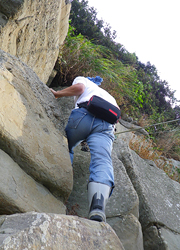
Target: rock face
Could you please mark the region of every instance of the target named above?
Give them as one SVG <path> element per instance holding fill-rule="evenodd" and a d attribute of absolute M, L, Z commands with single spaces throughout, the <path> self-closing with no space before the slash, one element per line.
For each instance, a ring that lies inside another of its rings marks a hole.
<path fill-rule="evenodd" d="M 59 47 L 63 42 L 66 36 L 68 29 L 68 23 L 70 10 L 71 6 L 70 1 L 60 0 L 52 1 L 54 0 L 38 0 L 34 1 L 26 0 L 0 0 L 0 49 L 18 57 L 32 69 L 34 70 L 41 80 L 46 83 L 54 67 L 59 51 Z"/>
<path fill-rule="evenodd" d="M 0 148 L 12 157 L 24 171 L 51 191 L 51 192 L 62 200 L 66 200 L 72 189 L 72 169 L 65 137 L 57 130 L 49 117 L 53 116 L 50 108 L 46 111 L 46 106 L 52 99 L 52 107 L 55 100 L 49 88 L 43 84 L 32 70 L 16 58 L 11 56 L 0 50 L 0 83 L 1 81 L 0 90 Z M 49 97 L 47 103 L 45 97 Z"/>
<path fill-rule="evenodd" d="M 79 145 L 75 150 L 75 157 L 72 171 L 64 129 L 73 105 L 73 98 L 61 98 L 56 100 L 49 89 L 43 82 L 47 82 L 55 63 L 59 50 L 59 46 L 63 41 L 67 32 L 70 7 L 70 1 L 34 0 L 0 0 L 0 173 L 0 250 L 11 249 L 77 249 L 150 250 L 179 250 L 180 242 L 180 184 L 172 180 L 160 169 L 156 166 L 173 164 L 176 171 L 176 181 L 179 177 L 179 162 L 162 158 L 155 161 L 142 159 L 135 151 L 136 147 L 136 134 L 126 131 L 133 129 L 146 136 L 147 132 L 122 120 L 117 126 L 116 137 L 114 143 L 112 155 L 115 177 L 115 188 L 106 208 L 107 223 L 99 223 L 87 220 L 88 213 L 87 196 L 87 187 L 89 172 L 90 153 L 82 151 Z M 141 146 L 146 144 L 146 153 L 150 144 L 142 143 Z M 134 143 L 134 151 L 129 148 Z"/>
<path fill-rule="evenodd" d="M 141 224 L 143 233 L 144 249 L 146 250 L 165 249 L 169 249 L 178 250 L 180 243 L 180 184 L 170 179 L 162 170 L 158 168 L 153 161 L 145 160 L 141 158 L 133 151 L 129 147 L 129 142 L 132 136 L 129 132 L 124 134 L 118 135 L 118 143 L 113 145 L 118 157 L 122 162 L 126 169 L 128 175 L 138 195 L 139 199 L 139 220 Z M 119 126 L 119 131 L 123 131 L 125 128 Z"/>
<path fill-rule="evenodd" d="M 64 204 L 60 201 L 55 198 L 48 190 L 37 182 L 31 177 L 24 172 L 6 153 L 0 150 L 0 173 L 1 171 L 0 179 L 0 214 L 8 214 L 21 213 L 29 211 L 45 212 L 49 212 L 59 214 L 66 214 L 66 208 Z"/>
<path fill-rule="evenodd" d="M 67 202 L 68 214 L 80 216 L 74 220 L 81 222 L 81 220 L 92 223 L 79 217 L 87 218 L 88 214 L 87 199 L 87 185 L 89 174 L 88 170 L 90 158 L 89 152 L 81 151 L 80 145 L 75 149 L 74 172 L 74 186 L 72 178 L 72 171 L 65 137 L 63 135 L 63 127 L 66 123 L 73 106 L 73 98 L 63 98 L 56 100 L 46 85 L 42 83 L 32 70 L 18 59 L 4 52 L 0 51 L 0 135 L 1 170 L 5 173 L 1 176 L 0 195 L 0 214 L 8 214 L 32 211 L 54 213 L 54 214 L 65 213 L 64 201 L 68 198 L 73 186 L 73 190 Z M 161 170 L 157 167 L 153 161 L 144 160 L 128 147 L 133 133 L 118 133 L 127 130 L 122 124 L 118 124 L 113 148 L 112 157 L 114 167 L 116 187 L 108 202 L 106 211 L 108 224 L 112 227 L 119 238 L 125 250 L 144 250 L 169 249 L 178 250 L 180 243 L 180 184 L 172 180 Z M 25 238 L 27 243 L 28 239 L 33 240 L 26 229 L 7 237 L 6 231 L 11 233 L 15 231 L 7 228 L 0 231 L 0 237 L 2 241 L 2 249 L 6 249 L 9 243 L 13 246 L 14 242 L 22 242 L 19 237 Z M 42 240 L 41 230 L 42 227 L 39 223 L 35 231 Z M 69 216 L 64 216 L 63 220 L 67 221 L 67 228 L 70 229 Z M 87 223 L 83 230 L 89 235 L 91 231 Z M 55 232 L 48 227 L 47 231 L 49 235 Z M 49 245 L 53 244 L 49 236 Z M 6 220 L 13 217 L 6 216 Z M 37 245 L 42 243 L 39 239 Z M 111 246 L 109 240 L 107 246 Z M 103 227 L 100 222 L 99 226 Z"/>
<path fill-rule="evenodd" d="M 85 249 L 94 250 L 94 249 L 101 250 L 111 250 L 109 249 L 118 250 L 124 250 L 124 249 L 120 241 L 112 229 L 108 224 L 95 222 L 88 220 L 72 216 L 68 216 L 52 214 L 38 213 L 28 213 L 24 214 L 19 214 L 8 216 L 3 216 L 0 220 L 0 250 L 10 249 L 14 249 L 18 250 L 27 249 L 61 250 L 65 249 L 72 250 L 87 250 Z"/>

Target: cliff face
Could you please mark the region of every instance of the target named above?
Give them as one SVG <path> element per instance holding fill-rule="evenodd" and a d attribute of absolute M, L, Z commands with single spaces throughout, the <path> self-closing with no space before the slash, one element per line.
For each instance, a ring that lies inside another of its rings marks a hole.
<path fill-rule="evenodd" d="M 66 138 L 64 136 L 64 121 L 62 111 L 48 87 L 45 85 L 51 73 L 58 56 L 60 46 L 64 40 L 68 29 L 70 6 L 70 1 L 59 0 L 55 1 L 45 0 L 40 1 L 20 0 L 10 0 L 6 1 L 0 0 L 0 168 L 1 172 L 0 179 L 0 249 L 33 249 L 37 248 L 50 249 L 124 249 L 119 239 L 111 227 L 107 224 L 101 224 L 76 217 L 66 216 L 66 207 L 65 202 L 73 189 L 73 172 L 69 156 Z"/>
<path fill-rule="evenodd" d="M 180 184 L 170 179 L 156 164 L 160 163 L 156 154 L 156 161 L 141 158 L 136 152 L 139 141 L 139 136 L 134 132 L 123 133 L 132 125 L 123 121 L 117 125 L 116 138 L 114 142 L 112 155 L 115 177 L 115 189 L 107 205 L 107 223 L 99 223 L 87 220 L 88 211 L 87 202 L 87 185 L 89 174 L 90 153 L 81 150 L 80 145 L 75 149 L 74 170 L 71 166 L 66 139 L 64 135 L 64 128 L 73 107 L 73 98 L 63 98 L 56 100 L 49 89 L 45 84 L 50 75 L 57 57 L 59 46 L 63 41 L 67 33 L 70 5 L 68 1 L 60 0 L 54 2 L 50 0 L 36 1 L 11 0 L 7 1 L 0 0 L 0 140 L 0 249 L 33 249 L 42 247 L 44 249 L 101 249 L 150 250 L 179 249 L 180 241 Z M 179 170 L 180 164 L 164 158 L 165 164 L 171 161 Z M 141 145 L 146 145 L 146 141 L 142 139 Z"/>
<path fill-rule="evenodd" d="M 66 36 L 68 29 L 69 14 L 71 5 L 66 0 L 55 0 L 57 1 L 49 0 L 34 1 L 26 0 L 6 0 L 8 1 L 0 0 L 0 49 L 13 55 L 18 57 L 32 69 L 44 83 L 46 83 L 52 71 L 59 52 L 59 47 L 63 42 Z"/>

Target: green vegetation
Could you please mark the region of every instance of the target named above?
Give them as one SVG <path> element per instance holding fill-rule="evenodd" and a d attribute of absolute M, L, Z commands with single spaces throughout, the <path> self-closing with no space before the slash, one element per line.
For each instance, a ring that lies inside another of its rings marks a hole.
<path fill-rule="evenodd" d="M 111 32 L 111 27 L 102 20 L 98 20 L 96 10 L 93 8 L 88 7 L 88 1 L 84 0 L 81 1 L 75 0 L 72 3 L 69 31 L 65 41 L 61 48 L 58 60 L 55 67 L 58 72 L 51 86 L 64 85 L 70 85 L 75 77 L 80 75 L 87 76 L 93 76 L 100 75 L 104 79 L 102 87 L 112 94 L 116 99 L 122 111 L 122 115 L 125 113 L 137 120 L 140 125 L 144 126 L 176 119 L 180 117 L 180 106 L 173 107 L 177 102 L 173 92 L 170 88 L 167 82 L 161 80 L 157 73 L 156 67 L 149 62 L 146 64 L 141 63 L 136 55 L 128 52 L 123 45 L 115 42 L 116 35 L 115 31 Z M 154 127 L 150 126 L 148 130 L 152 139 L 157 143 L 157 148 L 163 149 L 164 155 L 180 160 L 180 126 L 178 122 L 164 124 Z"/>

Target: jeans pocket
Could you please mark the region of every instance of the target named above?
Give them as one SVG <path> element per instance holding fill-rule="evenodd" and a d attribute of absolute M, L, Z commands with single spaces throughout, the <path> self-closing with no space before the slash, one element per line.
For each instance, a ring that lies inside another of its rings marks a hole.
<path fill-rule="evenodd" d="M 87 114 L 79 109 L 76 109 L 72 111 L 68 121 L 67 127 L 66 128 L 68 128 L 68 127 L 74 129 L 76 129 L 81 121 L 86 115 Z"/>

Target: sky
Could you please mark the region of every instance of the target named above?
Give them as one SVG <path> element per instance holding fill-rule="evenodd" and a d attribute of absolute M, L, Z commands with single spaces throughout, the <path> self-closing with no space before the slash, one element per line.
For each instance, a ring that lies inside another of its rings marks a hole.
<path fill-rule="evenodd" d="M 122 44 L 128 52 L 135 53 L 138 58 L 138 60 L 145 64 L 149 61 L 149 62 L 156 67 L 159 76 L 161 80 L 165 80 L 168 84 L 171 90 L 176 90 L 175 97 L 180 101 L 180 79 L 179 75 L 180 71 L 180 32 L 179 34 L 180 27 L 179 0 L 135 0 L 88 0 L 88 6 L 96 9 L 98 19 L 103 19 L 104 23 L 108 23 L 111 27 L 111 31 L 115 30 L 117 34 L 116 42 Z"/>

